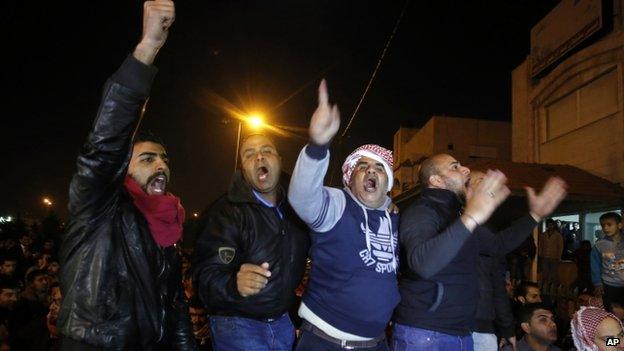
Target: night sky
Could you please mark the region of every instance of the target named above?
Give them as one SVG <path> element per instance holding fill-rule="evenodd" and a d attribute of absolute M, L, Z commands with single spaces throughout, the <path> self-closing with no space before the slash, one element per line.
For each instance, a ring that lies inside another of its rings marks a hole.
<path fill-rule="evenodd" d="M 181 0 L 176 3 L 177 17 L 167 42 L 154 63 L 159 69 L 142 127 L 162 136 L 171 158 L 172 178 L 170 190 L 181 197 L 188 212 L 200 211 L 226 191 L 234 164 L 237 123 L 222 123 L 229 118 L 221 100 L 243 111 L 261 110 L 269 123 L 305 128 L 316 105 L 316 88 L 321 78 L 327 77 L 331 100 L 340 106 L 342 121 L 341 134 L 357 104 L 393 28 L 406 3 L 402 1 L 239 1 Z M 14 1 L 7 4 L 2 55 L 9 60 L 3 70 L 4 98 L 0 139 L 3 161 L 0 215 L 23 213 L 35 217 L 43 215 L 42 195 L 53 198 L 55 212 L 66 217 L 67 187 L 75 167 L 75 159 L 95 116 L 103 83 L 113 73 L 140 39 L 142 1 L 100 1 L 38 2 Z M 404 16 L 370 91 L 345 139 L 335 140 L 331 151 L 339 164 L 350 150 L 364 143 L 377 143 L 392 149 L 392 136 L 400 126 L 422 126 L 432 114 L 511 121 L 511 71 L 528 56 L 530 28 L 555 6 L 558 1 L 411 1 L 407 6 Z M 304 139 L 274 136 L 286 170 L 291 171 Z"/>

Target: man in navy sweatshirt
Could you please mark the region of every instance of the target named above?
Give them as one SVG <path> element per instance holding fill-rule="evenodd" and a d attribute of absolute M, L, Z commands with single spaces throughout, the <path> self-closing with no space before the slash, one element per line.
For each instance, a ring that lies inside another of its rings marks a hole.
<path fill-rule="evenodd" d="M 384 331 L 399 300 L 396 272 L 398 267 L 398 215 L 388 210 L 391 200 L 386 194 L 392 188 L 392 152 L 377 145 L 364 145 L 349 155 L 343 165 L 343 189 L 323 187 L 323 180 L 329 164 L 329 143 L 339 129 L 340 119 L 337 107 L 329 104 L 325 81 L 319 86 L 319 106 L 312 117 L 309 129 L 310 141 L 300 154 L 291 179 L 288 198 L 294 209 L 311 230 L 312 247 L 311 252 L 312 266 L 309 283 L 298 314 L 304 319 L 301 338 L 297 347 L 298 351 L 340 350 L 344 349 L 389 350 L 384 336 Z"/>
<path fill-rule="evenodd" d="M 420 198 L 401 214 L 400 239 L 406 258 L 406 268 L 402 273 L 400 284 L 401 302 L 397 308 L 394 319 L 393 347 L 395 351 L 404 350 L 473 351 L 471 332 L 475 327 L 475 315 L 479 298 L 478 260 L 480 249 L 493 245 L 488 251 L 504 250 L 508 251 L 520 244 L 536 223 L 553 211 L 565 195 L 565 182 L 558 178 L 550 179 L 540 194 L 536 195 L 534 189 L 526 188 L 530 213 L 505 231 L 506 236 L 498 237 L 480 227 L 509 194 L 505 175 L 498 171 L 489 171 L 474 189 L 466 197 L 466 185 L 470 178 L 470 170 L 446 153 L 430 157 L 421 164 L 419 179 L 422 188 Z"/>

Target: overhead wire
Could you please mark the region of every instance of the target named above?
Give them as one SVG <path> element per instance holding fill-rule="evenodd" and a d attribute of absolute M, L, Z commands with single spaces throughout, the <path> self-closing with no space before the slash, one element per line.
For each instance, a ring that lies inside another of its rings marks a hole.
<path fill-rule="evenodd" d="M 402 10 L 386 43 L 374 70 L 373 71 L 365 89 L 362 94 L 358 103 L 341 136 L 341 138 L 344 138 L 351 126 L 374 80 L 386 54 L 403 18 L 407 8 L 410 1 L 411 0 L 407 0 Z"/>

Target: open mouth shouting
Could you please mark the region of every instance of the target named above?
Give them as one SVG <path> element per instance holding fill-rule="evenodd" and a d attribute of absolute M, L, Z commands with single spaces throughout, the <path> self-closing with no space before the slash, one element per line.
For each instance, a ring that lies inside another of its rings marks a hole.
<path fill-rule="evenodd" d="M 167 177 L 164 173 L 160 172 L 153 175 L 149 178 L 147 184 L 146 188 L 146 192 L 150 195 L 164 195 L 166 190 L 167 182 Z"/>
<path fill-rule="evenodd" d="M 378 183 L 378 179 L 374 176 L 369 176 L 365 179 L 364 184 L 364 191 L 369 193 L 373 193 L 377 191 Z"/>
<path fill-rule="evenodd" d="M 257 177 L 260 182 L 266 182 L 269 175 L 269 170 L 267 167 L 263 166 L 257 168 L 256 173 Z"/>

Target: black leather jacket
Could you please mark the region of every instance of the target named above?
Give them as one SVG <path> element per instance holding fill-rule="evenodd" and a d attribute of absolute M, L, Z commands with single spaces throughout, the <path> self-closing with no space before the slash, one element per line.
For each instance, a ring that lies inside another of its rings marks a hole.
<path fill-rule="evenodd" d="M 209 314 L 227 316 L 236 316 L 259 319 L 276 318 L 286 313 L 295 301 L 295 289 L 301 281 L 309 248 L 309 238 L 305 224 L 298 218 L 286 200 L 284 187 L 280 186 L 282 196 L 279 207 L 284 216 L 280 218 L 276 208 L 270 208 L 260 203 L 252 192 L 251 188 L 243 179 L 241 173 L 237 171 L 227 194 L 216 201 L 205 213 L 199 224 L 198 238 L 195 246 L 193 264 L 193 282 L 200 298 L 209 310 Z M 267 261 L 272 274 L 266 287 L 255 295 L 243 298 L 238 292 L 236 282 L 236 274 L 243 263 L 260 264 Z M 288 184 L 283 174 L 281 184 Z"/>
<path fill-rule="evenodd" d="M 174 246 L 163 249 L 156 244 L 151 235 L 145 218 L 134 205 L 123 184 L 132 149 L 132 136 L 139 123 L 139 115 L 147 99 L 152 81 L 156 71 L 154 67 L 147 66 L 129 56 L 117 72 L 107 81 L 95 122 L 77 162 L 77 171 L 71 180 L 69 206 L 70 218 L 60 251 L 61 266 L 60 281 L 63 299 L 58 321 L 59 330 L 66 337 L 109 350 L 196 350 L 186 305 L 183 301 L 179 257 Z"/>

